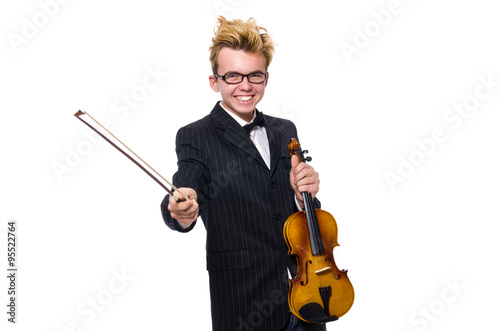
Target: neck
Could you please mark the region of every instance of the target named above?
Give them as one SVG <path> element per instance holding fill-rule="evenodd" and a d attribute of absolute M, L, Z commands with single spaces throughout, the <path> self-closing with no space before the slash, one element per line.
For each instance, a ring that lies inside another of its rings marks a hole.
<path fill-rule="evenodd" d="M 229 107 L 224 105 L 224 104 L 221 100 L 220 105 L 221 107 L 242 126 L 249 123 L 250 122 L 255 118 L 256 114 L 255 108 L 251 113 L 247 113 L 241 114 L 234 111 Z"/>

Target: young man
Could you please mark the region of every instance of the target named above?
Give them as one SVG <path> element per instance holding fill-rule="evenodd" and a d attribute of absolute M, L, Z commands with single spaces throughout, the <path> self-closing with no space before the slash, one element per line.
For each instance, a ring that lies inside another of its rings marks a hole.
<path fill-rule="evenodd" d="M 307 191 L 315 196 L 319 189 L 318 173 L 308 164 L 298 162 L 297 157 L 288 157 L 287 145 L 290 139 L 298 136 L 293 122 L 261 114 L 256 107 L 263 97 L 269 77 L 268 70 L 274 50 L 274 44 L 264 28 L 258 26 L 253 19 L 244 22 L 240 20 L 229 21 L 219 16 L 218 28 L 212 41 L 210 58 L 213 74 L 209 78 L 210 87 L 222 96 L 209 115 L 180 129 L 176 139 L 176 150 L 178 157 L 178 170 L 173 178 L 173 184 L 189 197 L 189 201 L 177 202 L 167 194 L 161 205 L 164 220 L 169 227 L 180 232 L 189 232 L 200 215 L 207 231 L 207 268 L 209 273 L 213 330 L 221 331 L 250 330 L 284 330 L 297 322 L 290 313 L 287 300 L 288 284 L 288 269 L 293 275 L 296 270 L 295 259 L 290 257 L 283 236 L 283 227 L 287 218 L 303 206 L 301 192 Z M 302 330 L 326 330 L 324 324 L 301 325 Z M 254 128 L 245 127 L 250 123 L 256 124 Z"/>

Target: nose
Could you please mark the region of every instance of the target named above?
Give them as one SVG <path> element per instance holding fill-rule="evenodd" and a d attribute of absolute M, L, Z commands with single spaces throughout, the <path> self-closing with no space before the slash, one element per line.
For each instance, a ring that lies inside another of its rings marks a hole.
<path fill-rule="evenodd" d="M 239 84 L 239 88 L 243 90 L 248 90 L 252 89 L 252 84 L 249 82 L 248 77 L 247 75 L 246 77 L 244 77 L 242 82 Z"/>

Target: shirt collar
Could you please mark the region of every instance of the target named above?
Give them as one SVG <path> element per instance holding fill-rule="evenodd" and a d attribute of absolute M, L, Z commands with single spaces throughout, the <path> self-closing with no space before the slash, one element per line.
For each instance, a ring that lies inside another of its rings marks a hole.
<path fill-rule="evenodd" d="M 219 104 L 231 117 L 235 119 L 237 123 L 243 127 L 244 126 L 248 124 L 253 122 L 256 116 L 256 112 L 254 109 L 253 116 L 250 122 L 247 123 L 247 122 L 235 114 L 227 110 L 222 104 L 222 102 L 219 103 Z"/>

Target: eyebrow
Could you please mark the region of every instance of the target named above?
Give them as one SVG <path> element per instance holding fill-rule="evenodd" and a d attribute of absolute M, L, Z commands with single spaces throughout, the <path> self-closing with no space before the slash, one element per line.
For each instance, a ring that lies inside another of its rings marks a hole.
<path fill-rule="evenodd" d="M 265 74 L 266 73 L 260 70 L 256 70 L 256 71 L 251 72 L 247 74 L 247 75 L 259 73 L 261 74 Z M 229 71 L 224 74 L 224 75 L 229 74 L 239 74 L 243 75 L 242 73 L 235 71 Z"/>

